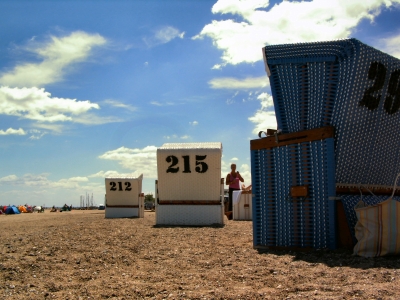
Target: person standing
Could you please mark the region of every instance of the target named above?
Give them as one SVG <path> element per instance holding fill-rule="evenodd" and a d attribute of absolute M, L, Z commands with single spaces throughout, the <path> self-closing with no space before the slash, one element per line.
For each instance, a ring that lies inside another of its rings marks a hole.
<path fill-rule="evenodd" d="M 240 182 L 244 182 L 244 180 L 241 176 L 239 172 L 240 171 L 236 171 L 236 164 L 231 164 L 231 172 L 227 174 L 226 181 L 226 185 L 229 185 L 229 194 L 228 211 L 232 211 L 233 210 L 232 199 L 233 191 L 238 190 L 240 190 Z"/>

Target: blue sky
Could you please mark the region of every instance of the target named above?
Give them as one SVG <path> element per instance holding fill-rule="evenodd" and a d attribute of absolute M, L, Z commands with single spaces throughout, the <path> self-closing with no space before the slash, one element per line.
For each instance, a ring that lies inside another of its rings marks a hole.
<path fill-rule="evenodd" d="M 247 185 L 251 183 L 249 140 L 257 138 L 257 131 L 276 127 L 271 94 L 262 59 L 261 47 L 271 44 L 309 42 L 354 37 L 369 45 L 400 58 L 400 0 L 304 1 L 231 0 L 155 1 L 2 1 L 0 8 L 0 204 L 61 205 L 65 204 L 80 205 L 80 196 L 89 193 L 98 204 L 103 202 L 105 191 L 104 177 L 144 175 L 143 192 L 154 193 L 154 182 L 157 178 L 156 149 L 165 143 L 184 142 L 221 142 L 223 146 L 222 177 L 229 172 L 230 163 L 235 162 Z"/>

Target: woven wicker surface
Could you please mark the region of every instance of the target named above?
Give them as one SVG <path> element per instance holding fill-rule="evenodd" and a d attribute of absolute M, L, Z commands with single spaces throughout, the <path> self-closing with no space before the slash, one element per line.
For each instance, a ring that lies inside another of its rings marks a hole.
<path fill-rule="evenodd" d="M 400 169 L 400 115 L 398 111 L 400 104 L 398 93 L 400 60 L 364 44 L 354 38 L 340 41 L 269 46 L 265 47 L 265 56 L 268 67 L 278 126 L 284 132 L 293 132 L 330 125 L 335 126 L 336 183 L 391 185 Z"/>
<path fill-rule="evenodd" d="M 334 168 L 334 138 L 328 138 L 321 141 L 306 142 L 288 145 L 265 150 L 251 150 L 251 157 L 253 185 L 253 218 L 254 246 L 314 248 L 336 248 L 335 203 L 328 198 L 335 195 Z M 307 197 L 291 197 L 291 190 L 292 186 L 307 186 L 308 193 Z"/>
<path fill-rule="evenodd" d="M 220 195 L 221 162 L 222 152 L 222 147 L 221 143 L 178 143 L 176 144 L 168 143 L 157 149 L 158 188 L 158 198 L 161 200 L 176 201 L 183 200 L 220 200 Z"/>

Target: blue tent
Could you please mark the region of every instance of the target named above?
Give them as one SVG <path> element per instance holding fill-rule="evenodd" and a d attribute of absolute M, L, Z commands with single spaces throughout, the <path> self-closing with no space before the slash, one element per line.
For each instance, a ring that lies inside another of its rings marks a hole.
<path fill-rule="evenodd" d="M 20 212 L 17 207 L 13 206 L 10 206 L 6 208 L 5 214 L 20 214 Z"/>

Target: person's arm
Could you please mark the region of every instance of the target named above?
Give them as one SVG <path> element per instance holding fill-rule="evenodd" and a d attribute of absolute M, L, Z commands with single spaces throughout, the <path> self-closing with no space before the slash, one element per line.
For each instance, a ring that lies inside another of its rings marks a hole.
<path fill-rule="evenodd" d="M 241 176 L 239 172 L 237 172 L 237 176 L 238 175 L 240 181 L 243 182 L 244 182 L 244 180 Z"/>
<path fill-rule="evenodd" d="M 229 181 L 230 175 L 229 177 L 229 173 L 226 178 L 226 185 L 230 185 L 232 183 Z"/>

